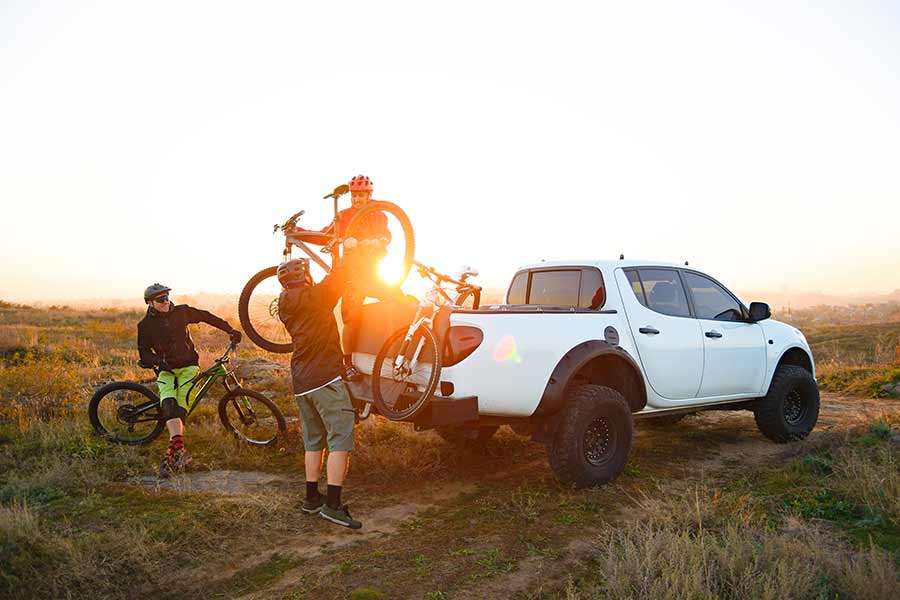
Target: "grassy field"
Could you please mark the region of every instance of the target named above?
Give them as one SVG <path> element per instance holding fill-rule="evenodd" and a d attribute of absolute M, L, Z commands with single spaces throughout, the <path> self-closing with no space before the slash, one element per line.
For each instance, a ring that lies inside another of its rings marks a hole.
<path fill-rule="evenodd" d="M 821 388 L 825 390 L 869 397 L 900 397 L 900 323 L 885 323 L 881 324 L 816 326 L 804 329 L 817 363 L 817 373 Z"/>
<path fill-rule="evenodd" d="M 289 439 L 278 448 L 253 449 L 227 437 L 210 409 L 194 414 L 186 438 L 200 465 L 195 474 L 162 484 L 152 476 L 166 444 L 162 439 L 142 447 L 112 446 L 91 433 L 85 414 L 88 399 L 96 386 L 113 379 L 146 379 L 148 373 L 135 366 L 134 338 L 140 313 L 29 308 L 3 304 L 0 315 L 0 598 L 182 598 L 521 598 L 896 598 L 900 579 L 900 401 L 827 398 L 818 430 L 804 443 L 780 447 L 763 440 L 746 413 L 704 413 L 668 429 L 641 421 L 627 472 L 611 486 L 576 492 L 553 480 L 541 447 L 504 429 L 486 445 L 448 445 L 431 433 L 414 433 L 409 426 L 371 419 L 360 425 L 346 495 L 366 527 L 354 534 L 301 514 L 303 452 L 293 420 Z M 819 363 L 823 387 L 878 397 L 882 386 L 896 380 L 898 326 L 855 325 L 806 331 Z M 286 376 L 256 376 L 248 369 L 240 372 L 295 418 Z M 203 325 L 193 333 L 204 366 L 222 351 L 227 337 Z M 243 344 L 237 365 L 264 359 L 287 362 Z M 855 369 L 869 369 L 865 378 L 842 377 Z"/>

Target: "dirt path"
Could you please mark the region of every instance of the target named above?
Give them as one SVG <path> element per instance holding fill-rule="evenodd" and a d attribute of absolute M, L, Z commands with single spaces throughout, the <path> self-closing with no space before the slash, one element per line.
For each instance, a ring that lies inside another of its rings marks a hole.
<path fill-rule="evenodd" d="M 645 421 L 637 421 L 634 448 L 628 469 L 620 480 L 601 489 L 576 492 L 556 484 L 539 445 L 526 445 L 527 452 L 454 466 L 451 481 L 421 480 L 401 494 L 366 496 L 354 490 L 354 515 L 365 523 L 363 530 L 350 532 L 299 514 L 298 518 L 310 519 L 302 535 L 274 536 L 254 554 L 261 564 L 280 556 L 289 556 L 292 564 L 258 588 L 237 598 L 301 597 L 306 598 L 348 597 L 352 590 L 367 586 L 386 592 L 388 597 L 476 598 L 507 597 L 537 590 L 551 582 L 558 586 L 570 566 L 590 556 L 597 512 L 605 524 L 627 520 L 623 499 L 660 485 L 687 485 L 700 479 L 723 480 L 787 452 L 796 452 L 796 446 L 772 444 L 758 432 L 751 412 L 707 412 L 689 417 L 666 429 Z M 295 490 L 302 495 L 302 479 L 257 472 L 207 471 L 164 482 L 148 477 L 138 483 L 162 489 L 230 494 L 251 494 L 267 489 Z M 879 416 L 900 414 L 900 401 L 863 399 L 823 394 L 819 422 L 811 438 L 828 431 L 844 430 Z M 221 567 L 215 574 L 219 582 L 227 581 L 235 570 Z M 525 521 L 527 527 L 509 525 Z M 507 518 L 510 511 L 517 520 Z"/>

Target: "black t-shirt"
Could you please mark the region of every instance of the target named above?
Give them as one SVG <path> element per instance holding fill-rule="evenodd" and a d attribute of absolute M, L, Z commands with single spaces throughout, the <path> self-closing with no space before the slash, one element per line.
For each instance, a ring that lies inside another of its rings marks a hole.
<path fill-rule="evenodd" d="M 345 284 L 345 269 L 337 267 L 318 284 L 311 286 L 296 286 L 283 290 L 279 299 L 279 317 L 292 337 L 293 351 L 291 360 L 292 384 L 296 395 L 318 388 L 343 374 L 342 352 L 334 308 L 343 291 Z"/>

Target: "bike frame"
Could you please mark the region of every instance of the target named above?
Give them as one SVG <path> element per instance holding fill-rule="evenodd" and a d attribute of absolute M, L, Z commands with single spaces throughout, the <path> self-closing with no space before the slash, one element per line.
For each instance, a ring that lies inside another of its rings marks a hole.
<path fill-rule="evenodd" d="M 327 273 L 332 269 L 319 255 L 321 253 L 332 254 L 332 265 L 340 258 L 339 251 L 342 241 L 338 233 L 340 229 L 340 212 L 338 208 L 338 201 L 340 197 L 349 191 L 349 187 L 339 186 L 334 192 L 324 198 L 333 198 L 333 208 L 334 214 L 333 225 L 333 234 L 312 231 L 306 232 L 294 232 L 289 230 L 295 228 L 297 219 L 304 214 L 305 210 L 300 211 L 291 217 L 283 225 L 275 225 L 273 233 L 281 229 L 284 233 L 286 239 L 283 254 L 283 261 L 289 261 L 292 253 L 291 248 L 295 246 L 301 249 L 304 253 Z M 321 251 L 317 252 L 307 245 L 302 238 L 320 238 L 324 243 Z"/>
<path fill-rule="evenodd" d="M 460 281 L 442 274 L 422 263 L 414 262 L 419 271 L 420 275 L 432 281 L 434 285 L 420 302 L 412 321 L 393 361 L 393 372 L 395 376 L 403 375 L 406 352 L 415 332 L 419 327 L 424 325 L 431 329 L 433 322 L 433 316 L 438 308 L 437 304 L 427 299 L 429 293 L 436 292 L 442 296 L 450 303 L 451 307 L 459 308 L 458 299 L 468 292 L 480 293 L 480 287 L 464 281 L 465 275 Z M 410 373 L 414 372 L 420 353 L 425 342 L 425 338 L 421 338 L 411 358 L 408 368 Z M 456 290 L 452 297 L 441 285 L 442 282 L 456 284 Z M 428 308 L 432 308 L 432 316 L 425 317 L 421 314 Z"/>
<path fill-rule="evenodd" d="M 216 360 L 213 366 L 197 375 L 187 382 L 183 383 L 179 387 L 190 384 L 187 395 L 188 399 L 188 408 L 185 418 L 189 417 L 204 397 L 214 382 L 223 377 L 223 385 L 227 393 L 231 391 L 228 384 L 230 377 L 236 389 L 240 384 L 233 371 L 226 368 L 224 363 L 228 362 L 229 356 L 236 346 L 232 344 L 221 357 Z M 134 414 L 139 415 L 147 412 L 159 406 L 159 399 L 155 402 L 151 401 L 137 406 Z M 133 422 L 155 421 L 159 419 L 137 419 Z M 199 384 L 199 389 L 194 392 Z"/>

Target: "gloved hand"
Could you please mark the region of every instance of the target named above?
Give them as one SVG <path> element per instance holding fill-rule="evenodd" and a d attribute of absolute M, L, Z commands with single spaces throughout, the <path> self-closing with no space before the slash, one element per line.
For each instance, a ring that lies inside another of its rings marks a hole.
<path fill-rule="evenodd" d="M 146 362 L 140 359 L 137 363 L 139 367 L 146 369 L 151 369 L 155 367 L 156 366 L 154 363 Z"/>
<path fill-rule="evenodd" d="M 345 249 L 355 249 L 357 246 L 358 242 L 356 238 L 350 237 L 344 240 L 343 244 Z"/>
<path fill-rule="evenodd" d="M 238 330 L 235 329 L 230 332 L 229 336 L 232 343 L 236 344 L 241 342 L 242 338 L 242 333 Z"/>
<path fill-rule="evenodd" d="M 165 359 L 161 359 L 157 366 L 159 371 L 167 371 L 171 372 L 172 370 L 170 366 L 168 364 Z"/>

